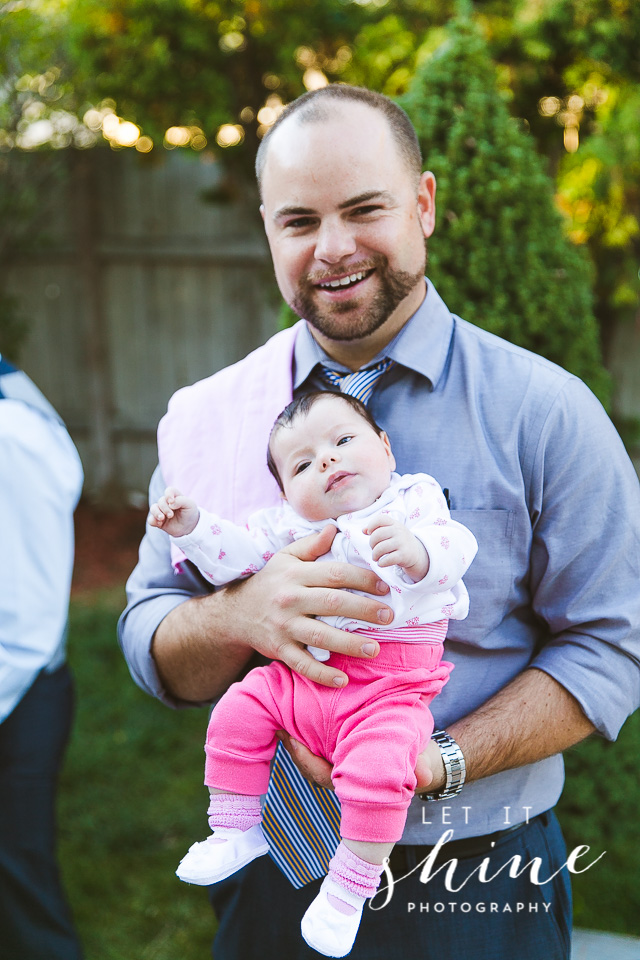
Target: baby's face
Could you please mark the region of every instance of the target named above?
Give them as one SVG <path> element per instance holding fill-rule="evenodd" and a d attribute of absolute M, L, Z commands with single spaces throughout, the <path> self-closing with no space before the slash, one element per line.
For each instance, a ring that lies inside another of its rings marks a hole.
<path fill-rule="evenodd" d="M 307 414 L 296 417 L 290 425 L 278 428 L 271 440 L 271 451 L 282 481 L 285 496 L 292 508 L 301 516 L 312 521 L 331 519 L 370 506 L 388 486 L 395 462 L 386 434 L 379 435 L 350 405 L 328 396 L 317 401 Z"/>

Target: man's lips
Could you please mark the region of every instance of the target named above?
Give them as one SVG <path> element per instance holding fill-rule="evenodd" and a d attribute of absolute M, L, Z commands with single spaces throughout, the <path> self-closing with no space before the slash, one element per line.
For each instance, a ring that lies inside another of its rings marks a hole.
<path fill-rule="evenodd" d="M 345 471 L 340 471 L 335 473 L 330 476 L 325 489 L 325 492 L 329 492 L 330 490 L 334 488 L 343 481 L 350 478 L 355 475 Z"/>

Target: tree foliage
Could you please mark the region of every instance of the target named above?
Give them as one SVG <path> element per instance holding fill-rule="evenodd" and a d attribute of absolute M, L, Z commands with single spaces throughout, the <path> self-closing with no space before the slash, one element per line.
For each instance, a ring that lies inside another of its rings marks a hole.
<path fill-rule="evenodd" d="M 416 126 L 426 163 L 438 180 L 439 223 L 430 244 L 430 274 L 449 306 L 462 316 L 511 341 L 542 354 L 585 379 L 605 399 L 607 382 L 600 361 L 597 328 L 593 314 L 588 262 L 566 236 L 554 200 L 553 185 L 531 138 L 510 115 L 498 86 L 495 69 L 480 31 L 467 17 L 452 21 L 443 44 L 418 70 L 402 103 Z"/>
<path fill-rule="evenodd" d="M 133 121 L 144 136 L 130 140 L 140 150 L 158 149 L 170 128 L 189 131 L 179 143 L 187 149 L 213 149 L 229 173 L 217 199 L 246 188 L 260 135 L 284 104 L 315 84 L 340 81 L 365 85 L 394 97 L 403 96 L 418 66 L 431 58 L 461 0 L 69 0 L 9 0 L 0 6 L 0 152 L 16 145 L 38 150 L 41 145 L 85 147 L 106 142 L 105 121 Z M 616 324 L 634 315 L 637 309 L 640 202 L 638 195 L 638 101 L 640 86 L 640 2 L 631 0 L 465 0 L 498 68 L 497 82 L 511 113 L 531 134 L 555 181 L 571 242 L 587 250 L 595 266 L 596 313 L 606 354 Z"/>

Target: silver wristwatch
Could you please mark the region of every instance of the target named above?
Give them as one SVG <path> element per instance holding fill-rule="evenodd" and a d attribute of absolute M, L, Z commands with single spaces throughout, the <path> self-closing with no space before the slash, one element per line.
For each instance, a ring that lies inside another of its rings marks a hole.
<path fill-rule="evenodd" d="M 419 794 L 422 800 L 429 802 L 441 801 L 452 798 L 461 792 L 466 776 L 466 766 L 463 754 L 458 744 L 449 734 L 442 730 L 433 732 L 431 739 L 435 741 L 440 749 L 446 773 L 446 781 L 443 789 L 435 793 L 423 793 Z"/>

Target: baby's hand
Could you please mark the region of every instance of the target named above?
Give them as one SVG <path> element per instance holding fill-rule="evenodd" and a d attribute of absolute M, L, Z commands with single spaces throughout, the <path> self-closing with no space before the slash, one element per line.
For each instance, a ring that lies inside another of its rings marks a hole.
<path fill-rule="evenodd" d="M 199 509 L 195 501 L 182 495 L 176 488 L 168 487 L 159 501 L 151 505 L 147 521 L 152 526 L 160 528 L 173 537 L 183 536 L 192 532 L 197 524 L 199 517 Z"/>
<path fill-rule="evenodd" d="M 371 519 L 363 531 L 366 535 L 370 535 L 370 545 L 372 549 L 372 559 L 382 567 L 399 565 L 413 581 L 417 582 L 425 577 L 429 569 L 430 562 L 426 548 L 410 531 L 405 525 L 395 520 L 388 514 L 380 513 Z"/>

